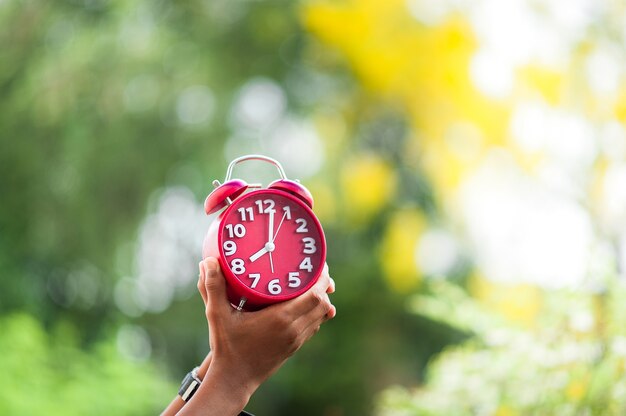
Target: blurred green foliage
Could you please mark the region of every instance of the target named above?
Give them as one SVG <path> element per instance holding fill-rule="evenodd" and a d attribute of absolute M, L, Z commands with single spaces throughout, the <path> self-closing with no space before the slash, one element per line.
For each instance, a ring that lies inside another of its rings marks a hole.
<path fill-rule="evenodd" d="M 200 204 L 233 157 L 258 151 L 280 159 L 291 178 L 297 172 L 312 191 L 328 243 L 328 262 L 338 289 L 332 298 L 339 314 L 254 395 L 248 409 L 259 415 L 566 414 L 622 414 L 625 406 L 626 337 L 621 303 L 624 243 L 623 222 L 626 94 L 614 91 L 625 79 L 612 63 L 622 49 L 620 5 L 606 6 L 588 20 L 585 13 L 562 14 L 556 1 L 548 9 L 520 1 L 507 18 L 517 22 L 519 11 L 557 40 L 518 49 L 505 44 L 526 39 L 514 30 L 486 56 L 480 47 L 508 27 L 481 23 L 504 12 L 493 2 L 447 2 L 447 16 L 432 2 L 389 0 L 331 2 L 195 0 L 180 2 L 136 0 L 0 0 L 0 414 L 155 414 L 176 393 L 177 381 L 209 351 L 202 302 L 195 290 L 195 264 L 164 264 L 159 237 L 191 250 L 192 263 L 200 259 L 200 241 L 182 241 L 185 226 L 204 233 Z M 557 70 L 534 59 L 556 45 L 564 57 Z M 551 22 L 573 24 L 567 37 Z M 149 278 L 160 269 L 175 282 Z M 582 284 L 580 290 L 553 290 L 574 282 Z M 141 262 L 155 265 L 146 278 Z M 498 52 L 515 61 L 502 66 Z M 145 295 L 156 287 L 165 298 Z M 514 27 L 533 32 L 533 25 Z"/>
<path fill-rule="evenodd" d="M 0 385 L 2 389 L 0 396 L 0 414 L 33 415 L 37 414 L 62 415 L 156 414 L 165 407 L 175 386 L 167 382 L 151 365 L 138 363 L 121 356 L 114 342 L 108 341 L 94 343 L 87 348 L 81 348 L 81 338 L 73 326 L 60 321 L 48 332 L 31 316 L 21 313 L 16 313 L 0 317 L 2 332 L 0 339 Z"/>

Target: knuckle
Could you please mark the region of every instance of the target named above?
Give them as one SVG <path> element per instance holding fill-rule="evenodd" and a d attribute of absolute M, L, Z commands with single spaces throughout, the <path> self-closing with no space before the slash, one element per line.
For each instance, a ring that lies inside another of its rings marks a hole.
<path fill-rule="evenodd" d="M 312 291 L 310 297 L 310 301 L 314 307 L 322 304 L 324 301 L 323 297 L 319 292 L 315 291 Z"/>
<path fill-rule="evenodd" d="M 290 356 L 291 356 L 297 352 L 299 348 L 299 345 L 293 344 L 292 345 L 291 344 L 287 350 L 287 355 Z"/>
<path fill-rule="evenodd" d="M 205 314 L 208 320 L 211 321 L 217 321 L 220 317 L 219 313 L 216 308 L 211 307 L 210 303 L 207 303 L 205 310 Z"/>
<path fill-rule="evenodd" d="M 285 335 L 287 343 L 290 347 L 297 346 L 299 337 L 299 332 L 295 327 L 291 326 L 291 328 L 290 326 L 286 332 L 285 330 Z"/>
<path fill-rule="evenodd" d="M 322 273 L 316 283 L 317 286 L 325 288 L 328 284 L 328 279 L 329 275 L 326 273 Z"/>
<path fill-rule="evenodd" d="M 276 324 L 277 326 L 285 328 L 289 328 L 292 324 L 293 323 L 293 319 L 286 313 L 280 313 L 282 314 L 278 314 L 275 316 Z"/>
<path fill-rule="evenodd" d="M 207 291 L 213 291 L 218 288 L 218 282 L 214 279 L 206 279 L 204 285 Z"/>
<path fill-rule="evenodd" d="M 332 305 L 328 296 L 325 292 L 324 294 L 320 296 L 320 302 L 318 306 L 321 311 L 325 314 L 326 314 L 331 311 Z"/>
<path fill-rule="evenodd" d="M 333 319 L 336 315 L 336 308 L 335 306 L 331 304 L 330 307 L 330 308 L 326 315 L 326 320 L 328 320 Z"/>

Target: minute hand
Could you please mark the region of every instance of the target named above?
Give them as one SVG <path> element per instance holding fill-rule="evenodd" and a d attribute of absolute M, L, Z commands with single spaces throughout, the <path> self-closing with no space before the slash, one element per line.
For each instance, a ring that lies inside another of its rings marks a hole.
<path fill-rule="evenodd" d="M 271 209 L 270 212 L 268 231 L 268 238 L 267 242 L 272 242 L 274 238 L 273 236 L 274 234 L 273 230 L 274 226 L 274 222 L 275 210 Z"/>

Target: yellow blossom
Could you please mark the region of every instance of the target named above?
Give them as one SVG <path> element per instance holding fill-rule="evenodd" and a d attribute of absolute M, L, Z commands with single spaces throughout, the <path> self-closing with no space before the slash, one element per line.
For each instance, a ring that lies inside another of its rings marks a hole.
<path fill-rule="evenodd" d="M 421 273 L 415 260 L 415 249 L 420 236 L 426 228 L 426 222 L 422 214 L 415 210 L 403 210 L 395 213 L 390 220 L 384 235 L 380 252 L 380 259 L 385 277 L 391 288 L 400 293 L 407 293 L 414 289 L 421 279 Z"/>
<path fill-rule="evenodd" d="M 470 278 L 469 289 L 471 294 L 488 308 L 497 312 L 511 321 L 526 327 L 533 327 L 543 304 L 541 289 L 533 285 L 512 283 L 494 282 L 475 274 Z"/>
<path fill-rule="evenodd" d="M 519 414 L 515 409 L 505 405 L 500 405 L 497 409 L 495 413 L 495 416 L 515 416 Z"/>
<path fill-rule="evenodd" d="M 576 379 L 572 380 L 566 388 L 565 393 L 568 399 L 575 402 L 579 401 L 584 398 L 587 391 L 588 384 L 587 379 L 584 378 L 580 379 Z"/>
<path fill-rule="evenodd" d="M 614 112 L 616 118 L 621 122 L 626 123 L 626 86 L 622 86 L 621 90 L 621 94 L 619 96 L 615 105 Z"/>
<path fill-rule="evenodd" d="M 452 15 L 441 24 L 432 27 L 422 25 L 407 12 L 405 0 L 348 0 L 343 2 L 317 1 L 304 8 L 304 24 L 323 42 L 339 50 L 364 87 L 383 97 L 400 103 L 407 109 L 411 124 L 419 132 L 425 159 L 432 162 L 426 164 L 426 172 L 444 198 L 455 191 L 461 178 L 477 165 L 461 159 L 443 143 L 448 130 L 461 120 L 476 125 L 484 135 L 483 147 L 505 142 L 508 125 L 508 109 L 483 97 L 472 84 L 469 75 L 469 64 L 476 48 L 476 42 L 468 22 L 460 16 Z"/>
<path fill-rule="evenodd" d="M 396 175 L 390 165 L 374 154 L 365 154 L 353 158 L 343 163 L 341 174 L 341 180 L 346 218 L 356 224 L 362 224 L 369 220 L 383 208 L 395 194 L 396 182 Z"/>
<path fill-rule="evenodd" d="M 535 66 L 529 66 L 519 70 L 519 74 L 521 82 L 531 88 L 539 92 L 546 101 L 552 105 L 557 105 L 561 99 L 564 86 L 564 81 L 562 72 L 546 68 Z"/>

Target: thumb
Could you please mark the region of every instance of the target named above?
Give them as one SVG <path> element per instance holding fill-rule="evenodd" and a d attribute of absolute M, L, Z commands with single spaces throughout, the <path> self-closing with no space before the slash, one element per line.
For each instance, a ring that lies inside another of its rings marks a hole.
<path fill-rule="evenodd" d="M 226 291 L 226 283 L 218 262 L 214 257 L 209 257 L 202 262 L 202 267 L 204 274 L 204 283 L 207 296 L 207 305 L 206 303 L 207 312 L 217 312 L 229 306 Z"/>

